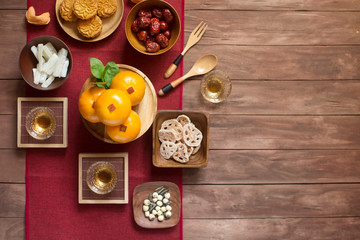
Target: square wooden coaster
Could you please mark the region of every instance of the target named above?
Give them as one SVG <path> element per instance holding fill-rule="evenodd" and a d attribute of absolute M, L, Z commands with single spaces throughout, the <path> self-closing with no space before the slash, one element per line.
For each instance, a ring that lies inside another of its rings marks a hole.
<path fill-rule="evenodd" d="M 128 204 L 128 152 L 123 153 L 80 153 L 79 158 L 78 191 L 78 202 L 81 204 Z M 117 173 L 118 181 L 115 188 L 109 193 L 105 194 L 98 194 L 93 192 L 88 186 L 86 180 L 87 171 L 90 166 L 94 163 L 99 161 L 106 161 L 111 163 L 115 168 Z"/>
<path fill-rule="evenodd" d="M 61 97 L 49 98 L 39 98 L 19 97 L 17 104 L 17 147 L 22 148 L 66 148 L 68 145 L 68 100 L 66 97 L 60 98 Z M 57 126 L 54 134 L 50 138 L 43 140 L 38 140 L 29 135 L 27 131 L 25 126 L 26 118 L 27 113 L 32 109 L 41 106 L 50 108 L 54 112 L 56 116 Z"/>

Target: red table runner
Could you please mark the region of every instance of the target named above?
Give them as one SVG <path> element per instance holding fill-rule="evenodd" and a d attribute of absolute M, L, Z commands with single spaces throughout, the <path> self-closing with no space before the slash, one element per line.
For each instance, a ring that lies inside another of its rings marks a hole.
<path fill-rule="evenodd" d="M 182 64 L 170 79 L 166 80 L 162 77 L 165 70 L 183 49 L 184 1 L 169 0 L 179 14 L 182 20 L 182 35 L 174 47 L 166 53 L 158 56 L 147 56 L 138 52 L 128 43 L 124 30 L 126 16 L 133 5 L 129 0 L 124 0 L 125 9 L 121 23 L 114 33 L 105 39 L 92 43 L 84 43 L 71 38 L 61 28 L 56 19 L 55 10 L 55 1 L 39 0 L 28 0 L 28 6 L 34 6 L 37 13 L 50 12 L 51 16 L 50 24 L 46 26 L 40 26 L 28 25 L 28 41 L 38 36 L 49 35 L 58 37 L 68 45 L 73 56 L 73 69 L 70 77 L 64 85 L 57 89 L 48 92 L 27 88 L 27 97 L 68 97 L 69 106 L 68 117 L 68 149 L 28 149 L 26 163 L 26 211 L 27 239 L 67 239 L 105 239 L 182 239 L 182 216 L 177 226 L 167 229 L 143 229 L 134 222 L 132 211 L 132 192 L 137 185 L 148 181 L 170 181 L 176 183 L 182 192 L 182 172 L 178 169 L 160 169 L 152 166 L 152 140 L 151 129 L 139 139 L 131 143 L 114 145 L 102 142 L 91 135 L 82 124 L 77 104 L 80 91 L 83 83 L 91 74 L 90 70 L 89 57 L 97 57 L 104 63 L 112 61 L 133 66 L 139 69 L 149 77 L 157 91 L 164 85 L 181 76 L 182 72 Z M 78 154 L 87 152 L 129 152 L 129 204 L 121 205 L 104 205 L 78 204 Z M 158 99 L 158 109 L 182 109 L 182 88 L 179 87 L 166 96 Z"/>

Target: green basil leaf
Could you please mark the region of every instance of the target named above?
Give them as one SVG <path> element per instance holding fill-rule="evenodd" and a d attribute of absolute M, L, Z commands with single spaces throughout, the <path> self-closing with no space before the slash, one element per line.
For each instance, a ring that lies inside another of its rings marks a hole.
<path fill-rule="evenodd" d="M 105 68 L 103 64 L 99 59 L 95 58 L 90 58 L 90 67 L 92 75 L 96 78 L 99 79 L 103 80 L 104 72 Z"/>
<path fill-rule="evenodd" d="M 107 86 L 103 84 L 96 84 L 96 86 L 106 89 L 109 89 L 105 87 Z"/>
<path fill-rule="evenodd" d="M 119 68 L 116 64 L 115 62 L 108 62 L 105 67 L 104 73 L 103 80 L 108 83 L 108 87 L 110 87 L 110 84 L 113 77 L 120 72 Z"/>

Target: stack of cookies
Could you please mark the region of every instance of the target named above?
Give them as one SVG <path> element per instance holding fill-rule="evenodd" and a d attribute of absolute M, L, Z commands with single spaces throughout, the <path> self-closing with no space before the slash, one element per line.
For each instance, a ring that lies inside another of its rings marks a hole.
<path fill-rule="evenodd" d="M 186 163 L 190 160 L 190 156 L 196 154 L 200 148 L 203 136 L 200 130 L 193 124 L 188 116 L 184 115 L 180 115 L 176 118 L 167 120 L 162 123 L 161 128 L 158 133 L 159 139 L 161 143 L 160 148 L 160 152 L 161 156 L 165 159 L 173 159 L 178 162 L 182 163 Z"/>
<path fill-rule="evenodd" d="M 112 16 L 116 12 L 117 8 L 117 0 L 63 0 L 59 7 L 61 17 L 66 21 L 70 22 L 74 22 L 78 21 L 77 28 L 80 34 L 84 37 L 90 39 L 99 36 L 102 30 L 102 22 L 101 18 L 106 18 Z"/>

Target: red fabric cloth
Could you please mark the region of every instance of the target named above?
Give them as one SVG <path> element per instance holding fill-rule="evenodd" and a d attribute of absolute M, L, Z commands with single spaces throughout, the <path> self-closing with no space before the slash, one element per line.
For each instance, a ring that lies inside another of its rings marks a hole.
<path fill-rule="evenodd" d="M 176 183 L 182 192 L 182 172 L 178 169 L 160 169 L 152 166 L 152 138 L 151 129 L 139 139 L 131 143 L 115 145 L 105 143 L 92 136 L 82 124 L 77 105 L 79 93 L 83 83 L 91 74 L 90 70 L 89 57 L 97 57 L 104 63 L 112 61 L 133 66 L 139 69 L 149 77 L 157 91 L 164 85 L 181 76 L 182 72 L 182 64 L 170 79 L 166 80 L 162 76 L 166 69 L 182 50 L 183 46 L 183 31 L 180 38 L 174 47 L 166 53 L 158 56 L 147 56 L 137 52 L 128 42 L 124 30 L 124 25 L 127 14 L 133 5 L 129 0 L 124 1 L 125 8 L 123 17 L 120 25 L 112 35 L 105 39 L 94 43 L 84 43 L 71 38 L 61 28 L 56 19 L 55 10 L 55 1 L 39 0 L 28 0 L 28 6 L 34 6 L 37 14 L 49 11 L 51 15 L 51 23 L 46 26 L 40 26 L 28 25 L 28 41 L 38 36 L 45 35 L 55 36 L 61 39 L 68 45 L 73 56 L 73 69 L 70 77 L 64 85 L 54 91 L 43 91 L 27 88 L 27 97 L 68 97 L 69 104 L 68 115 L 68 149 L 27 149 L 26 184 L 26 207 L 27 239 L 35 240 L 48 239 L 105 239 L 182 239 L 182 216 L 179 224 L 172 228 L 159 230 L 140 228 L 134 221 L 132 211 L 132 194 L 135 187 L 139 184 L 149 181 L 170 181 Z M 86 152 L 129 152 L 129 204 L 123 205 L 87 205 L 78 204 L 78 154 Z M 158 109 L 182 109 L 182 88 L 179 87 L 166 96 L 158 99 Z M 183 29 L 184 9 L 184 1 L 169 0 L 181 16 Z"/>

